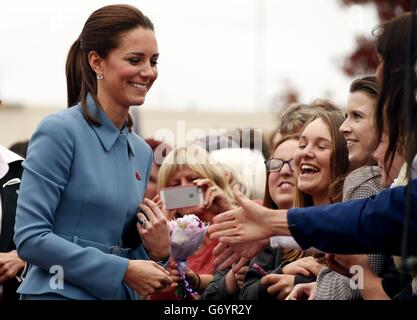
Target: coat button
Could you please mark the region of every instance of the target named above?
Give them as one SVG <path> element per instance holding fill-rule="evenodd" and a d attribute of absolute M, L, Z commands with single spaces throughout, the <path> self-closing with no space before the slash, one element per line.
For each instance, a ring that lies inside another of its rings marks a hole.
<path fill-rule="evenodd" d="M 135 174 L 136 179 L 140 181 L 141 181 L 141 176 L 139 171 L 136 171 Z"/>

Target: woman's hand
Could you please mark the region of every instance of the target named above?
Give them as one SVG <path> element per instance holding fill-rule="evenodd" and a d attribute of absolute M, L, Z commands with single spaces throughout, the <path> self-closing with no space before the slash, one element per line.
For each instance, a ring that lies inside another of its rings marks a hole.
<path fill-rule="evenodd" d="M 19 257 L 16 250 L 11 251 L 3 253 L 0 253 L 0 284 L 14 277 L 25 268 L 25 262 L 21 259 Z"/>
<path fill-rule="evenodd" d="M 256 241 L 250 243 L 246 243 L 226 244 L 221 242 L 213 249 L 212 254 L 217 258 L 213 261 L 218 270 L 223 270 L 233 265 L 234 272 L 236 272 L 243 266 L 247 264 L 249 260 L 256 256 L 259 253 L 269 246 L 270 242 L 269 239 L 267 239 Z"/>
<path fill-rule="evenodd" d="M 235 278 L 239 289 L 242 289 L 244 283 L 244 279 L 247 272 L 249 268 L 247 265 L 242 267 L 238 270 L 238 271 L 234 273 Z"/>
<path fill-rule="evenodd" d="M 146 296 L 162 289 L 172 284 L 172 280 L 167 271 L 162 267 L 153 261 L 147 260 L 129 260 L 128 267 L 124 277 L 124 282 L 130 287 L 143 296 Z"/>
<path fill-rule="evenodd" d="M 368 255 L 340 255 L 326 254 L 326 259 L 328 264 L 331 269 L 349 278 L 353 276 L 353 273 L 351 273 L 351 266 L 359 266 L 364 270 L 372 272 L 369 264 L 369 260 Z"/>
<path fill-rule="evenodd" d="M 312 275 L 317 276 L 320 271 L 327 266 L 324 265 L 319 263 L 318 263 L 316 259 L 312 256 L 308 256 L 297 260 L 286 265 L 282 268 L 282 272 L 285 274 L 295 275 L 300 274 L 298 275 L 308 276 Z"/>
<path fill-rule="evenodd" d="M 169 272 L 173 282 L 171 287 L 177 287 L 178 285 L 182 280 L 180 274 L 178 270 L 178 266 L 177 262 L 173 261 L 170 261 L 168 269 Z M 201 282 L 201 280 L 196 273 L 189 269 L 188 268 L 185 274 L 186 279 L 190 285 L 194 290 L 198 290 L 197 286 L 200 286 L 199 282 Z"/>
<path fill-rule="evenodd" d="M 139 212 L 137 216 L 139 220 L 137 227 L 139 233 L 142 239 L 143 244 L 151 258 L 156 261 L 159 261 L 169 256 L 170 252 L 170 234 L 168 220 L 163 212 L 164 208 L 161 210 L 156 203 L 151 200 L 145 198 L 144 203 L 139 206 L 142 212 Z"/>
<path fill-rule="evenodd" d="M 165 210 L 164 204 L 159 195 L 157 193 L 157 196 L 156 194 L 152 200 L 160 209 L 164 214 L 166 216 L 167 212 L 166 214 L 166 208 Z"/>
<path fill-rule="evenodd" d="M 193 181 L 196 186 L 202 188 L 204 195 L 204 208 L 209 210 L 216 215 L 223 212 L 227 211 L 233 208 L 231 201 L 227 197 L 225 193 L 222 189 L 209 179 L 197 179 Z"/>
<path fill-rule="evenodd" d="M 314 300 L 316 292 L 317 282 L 312 282 L 308 283 L 304 283 L 295 285 L 293 289 L 289 295 L 287 296 L 286 300 Z"/>
<path fill-rule="evenodd" d="M 266 287 L 269 294 L 272 295 L 276 295 L 278 300 L 284 300 L 289 294 L 293 290 L 295 278 L 296 277 L 292 275 L 280 274 L 268 274 L 261 279 L 261 284 Z"/>

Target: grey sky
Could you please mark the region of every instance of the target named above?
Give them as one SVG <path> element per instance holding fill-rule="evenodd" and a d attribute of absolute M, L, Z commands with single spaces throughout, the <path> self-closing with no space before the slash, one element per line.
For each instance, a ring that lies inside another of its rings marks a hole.
<path fill-rule="evenodd" d="M 287 80 L 300 91 L 302 100 L 308 102 L 314 98 L 323 97 L 328 91 L 336 101 L 344 104 L 351 79 L 344 76 L 337 64 L 337 59 L 342 57 L 353 47 L 355 34 L 360 33 L 370 34 L 377 21 L 375 11 L 367 6 L 362 8 L 358 6 L 342 10 L 340 0 L 142 0 L 138 1 L 121 1 L 138 6 L 155 24 L 160 54 L 158 79 L 148 96 L 146 104 L 157 108 L 180 109 L 247 111 L 264 110 L 274 94 L 284 87 Z M 115 1 L 83 0 L 60 1 L 44 0 L 32 1 L 4 0 L 0 2 L 0 33 L 1 37 L 0 62 L 0 96 L 3 100 L 34 105 L 65 106 L 66 96 L 64 68 L 67 51 L 79 34 L 86 19 L 93 10 Z"/>

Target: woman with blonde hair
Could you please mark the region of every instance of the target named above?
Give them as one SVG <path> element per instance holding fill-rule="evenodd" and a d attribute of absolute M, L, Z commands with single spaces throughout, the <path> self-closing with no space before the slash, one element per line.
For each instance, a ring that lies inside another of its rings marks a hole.
<path fill-rule="evenodd" d="M 196 185 L 202 189 L 204 197 L 204 204 L 199 206 L 175 209 L 167 212 L 169 218 L 174 218 L 181 217 L 188 214 L 194 214 L 200 218 L 203 222 L 210 223 L 215 215 L 233 208 L 233 202 L 232 191 L 228 182 L 226 173 L 221 166 L 217 164 L 205 150 L 200 147 L 194 146 L 182 147 L 176 148 L 167 155 L 161 166 L 158 176 L 158 189 L 169 187 L 186 186 Z M 212 279 L 215 271 L 214 260 L 212 253 L 213 248 L 217 245 L 218 240 L 212 240 L 207 236 L 204 241 L 203 245 L 193 255 L 187 259 L 189 269 L 186 273 L 186 277 L 192 288 L 196 291 L 202 293 Z M 171 262 L 169 267 L 174 283 L 175 288 L 180 280 L 175 261 Z M 159 294 L 152 295 L 150 299 L 179 299 L 173 295 L 173 290 Z"/>

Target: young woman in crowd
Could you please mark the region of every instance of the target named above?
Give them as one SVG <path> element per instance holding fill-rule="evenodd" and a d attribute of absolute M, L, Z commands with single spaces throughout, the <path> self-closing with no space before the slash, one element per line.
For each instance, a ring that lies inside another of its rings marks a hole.
<path fill-rule="evenodd" d="M 340 111 L 328 112 L 323 111 L 318 113 L 304 128 L 294 155 L 294 168 L 296 172 L 295 207 L 302 207 L 340 201 L 342 196 L 342 184 L 349 167 L 347 157 L 347 151 L 346 144 L 340 132 L 336 129 L 340 126 L 344 119 L 343 115 Z M 318 272 L 325 266 L 318 262 L 310 253 L 297 250 L 274 250 L 283 254 L 279 256 L 279 262 L 269 259 L 269 265 L 264 265 L 265 260 L 270 254 L 267 250 L 260 256 L 256 257 L 251 263 L 263 264 L 268 270 L 277 269 L 271 274 L 263 278 L 260 283 L 255 282 L 261 278 L 253 272 L 255 281 L 242 289 L 241 297 L 249 299 L 259 298 L 257 294 L 261 285 L 266 287 L 269 294 L 273 295 L 280 299 L 284 299 L 289 293 L 297 282 L 309 282 L 314 281 Z M 277 192 L 275 198 L 283 190 L 273 190 Z M 245 296 L 245 293 L 252 293 L 252 296 Z M 283 208 L 288 207 L 289 202 L 285 204 Z M 279 147 L 276 152 L 280 151 Z"/>
<path fill-rule="evenodd" d="M 220 238 L 225 244 L 230 244 L 229 249 L 241 255 L 245 252 L 256 253 L 254 241 L 274 235 L 292 235 L 303 248 L 314 247 L 328 252 L 349 253 L 379 252 L 389 254 L 399 254 L 401 250 L 401 241 L 405 208 L 405 197 L 404 186 L 383 191 L 373 198 L 345 202 L 328 206 L 272 211 L 247 200 L 236 192 L 236 199 L 242 207 L 219 215 L 209 230 L 213 238 Z M 384 24 L 378 29 L 377 47 L 381 60 L 376 79 L 382 84 L 376 115 L 378 136 L 382 136 L 385 127 L 388 133 L 388 147 L 384 171 L 388 171 L 397 150 L 405 154 L 408 139 L 412 141 L 410 153 L 415 155 L 417 147 L 417 131 L 415 127 L 410 133 L 405 129 L 406 117 L 404 99 L 404 85 L 407 56 L 407 45 L 410 40 L 412 14 L 405 14 Z M 409 185 L 411 196 L 408 254 L 417 253 L 417 187 L 417 180 L 412 180 Z M 417 179 L 417 162 L 415 158 L 409 165 L 411 170 L 411 179 Z M 412 52 L 413 64 L 415 63 L 416 52 Z M 416 110 L 415 98 L 410 101 Z M 247 241 L 253 242 L 248 247 Z"/>
<path fill-rule="evenodd" d="M 383 190 L 380 182 L 381 178 L 380 169 L 376 166 L 371 166 L 376 163 L 371 156 L 376 147 L 378 138 L 376 133 L 375 122 L 375 113 L 378 96 L 378 90 L 376 78 L 370 76 L 355 80 L 351 85 L 346 110 L 346 119 L 339 129 L 344 134 L 349 152 L 349 160 L 351 167 L 356 169 L 347 176 L 344 183 L 343 194 L 343 201 L 355 199 L 367 198 Z M 328 268 L 324 268 L 319 274 L 317 278 L 317 282 L 310 285 L 317 285 L 316 290 L 310 290 L 316 293 L 314 298 L 317 300 L 344 300 L 357 299 L 361 297 L 359 290 L 354 290 L 350 284 L 350 279 Z M 383 265 L 384 255 L 369 255 L 369 262 L 372 272 L 377 275 L 380 272 Z M 366 259 L 366 256 L 361 256 L 361 259 Z M 387 259 L 391 259 L 388 255 Z"/>

